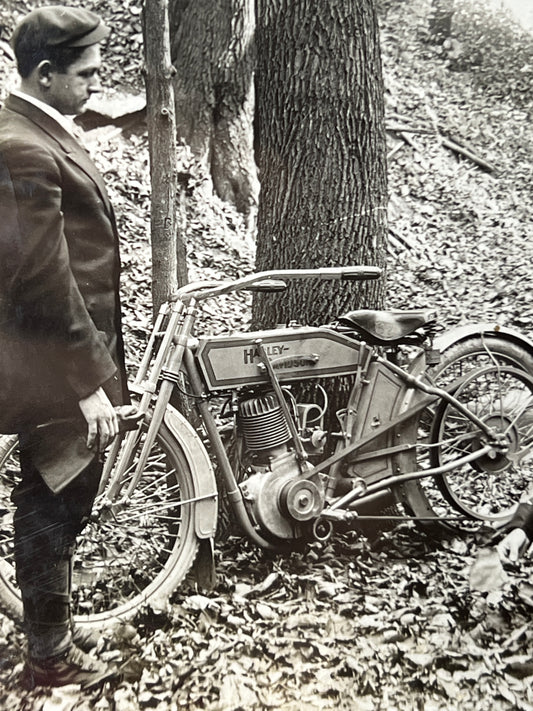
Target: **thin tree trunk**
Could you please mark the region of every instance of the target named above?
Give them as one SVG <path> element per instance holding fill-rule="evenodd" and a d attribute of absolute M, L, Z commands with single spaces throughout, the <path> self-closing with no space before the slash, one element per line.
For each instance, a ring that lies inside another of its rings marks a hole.
<path fill-rule="evenodd" d="M 147 0 L 145 10 L 145 41 L 147 110 L 152 198 L 151 203 L 152 285 L 153 310 L 156 314 L 160 305 L 169 298 L 178 285 L 187 283 L 186 249 L 182 234 L 179 230 L 178 210 L 180 206 L 176 148 L 176 129 L 173 86 L 172 81 L 173 70 L 170 60 L 170 47 L 168 13 L 168 3 L 164 0 Z"/>

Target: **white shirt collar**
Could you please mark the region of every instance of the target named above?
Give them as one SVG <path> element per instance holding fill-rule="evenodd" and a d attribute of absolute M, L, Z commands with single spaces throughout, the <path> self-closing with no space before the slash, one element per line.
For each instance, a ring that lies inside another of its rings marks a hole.
<path fill-rule="evenodd" d="M 73 120 L 69 117 L 62 114 L 53 107 L 38 99 L 19 90 L 14 90 L 10 93 L 32 104 L 48 115 L 70 134 L 75 137 L 73 125 Z"/>

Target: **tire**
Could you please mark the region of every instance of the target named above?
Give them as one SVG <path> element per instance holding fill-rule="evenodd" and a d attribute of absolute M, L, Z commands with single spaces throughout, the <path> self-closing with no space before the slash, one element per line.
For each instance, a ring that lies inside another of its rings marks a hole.
<path fill-rule="evenodd" d="M 97 498 L 90 521 L 79 538 L 73 562 L 73 612 L 77 623 L 93 627 L 105 627 L 130 618 L 145 605 L 160 609 L 187 575 L 196 557 L 199 545 L 194 526 L 194 504 L 181 506 L 180 502 L 195 498 L 190 466 L 179 444 L 163 425 L 154 444 L 141 479 L 129 497 L 124 496 L 134 465 L 125 473 L 120 489 L 111 501 L 106 500 L 107 487 Z M 3 436 L 0 440 L 0 513 L 3 525 L 0 535 L 0 603 L 9 614 L 20 617 L 22 610 L 19 592 L 16 586 L 13 559 L 13 507 L 9 495 L 18 475 L 17 438 Z"/>
<path fill-rule="evenodd" d="M 488 464 L 481 473 L 474 463 L 435 478 L 420 479 L 405 498 L 412 513 L 424 516 L 435 516 L 452 532 L 478 530 L 484 523 L 503 524 L 511 518 L 521 494 L 526 490 L 532 481 L 533 468 L 524 454 L 520 471 L 510 462 L 497 473 L 488 469 Z M 445 387 L 464 375 L 470 384 L 464 391 L 458 390 L 458 399 L 462 401 L 470 395 L 476 383 L 481 387 L 483 372 L 489 371 L 494 385 L 497 380 L 498 368 L 503 368 L 507 379 L 513 380 L 522 391 L 527 392 L 533 375 L 533 354 L 519 344 L 496 336 L 487 337 L 473 336 L 455 344 L 442 353 L 440 364 L 427 371 L 438 387 Z M 417 441 L 421 444 L 418 469 L 439 466 L 452 454 L 442 443 L 446 433 L 450 431 L 453 407 L 441 403 L 438 407 L 425 409 L 420 418 Z M 488 498 L 489 489 L 479 485 L 481 480 L 488 488 L 503 477 L 505 489 L 498 488 L 498 498 L 489 503 Z M 521 432 L 522 449 L 529 449 L 531 445 Z M 523 372 L 527 375 L 520 379 L 519 372 Z M 519 446 L 516 440 L 511 446 Z"/>

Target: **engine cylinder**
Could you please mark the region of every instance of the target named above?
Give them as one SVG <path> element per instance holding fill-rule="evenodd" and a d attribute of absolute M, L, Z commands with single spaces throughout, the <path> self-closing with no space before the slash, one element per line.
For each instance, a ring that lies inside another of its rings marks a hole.
<path fill-rule="evenodd" d="M 274 392 L 263 396 L 243 401 L 239 404 L 238 420 L 247 448 L 252 451 L 261 451 L 279 447 L 291 439 L 289 428 Z"/>

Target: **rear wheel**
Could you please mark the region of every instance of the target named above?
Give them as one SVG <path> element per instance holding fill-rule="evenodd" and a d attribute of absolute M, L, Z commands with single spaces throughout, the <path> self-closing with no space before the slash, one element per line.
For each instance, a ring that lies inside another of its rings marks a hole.
<path fill-rule="evenodd" d="M 516 440 L 510 444 L 515 453 L 498 472 L 489 470 L 485 459 L 486 471 L 480 472 L 481 463 L 465 465 L 444 475 L 422 479 L 402 487 L 402 501 L 415 516 L 439 518 L 451 530 L 474 531 L 485 522 L 503 523 L 511 518 L 520 497 L 530 486 L 533 469 L 531 461 L 532 434 L 528 427 L 531 411 L 527 406 L 524 413 L 507 433 Z M 502 418 L 502 432 L 506 431 L 511 423 L 508 416 L 516 417 L 509 392 L 515 388 L 526 403 L 533 370 L 533 356 L 527 349 L 518 344 L 496 336 L 472 336 L 454 345 L 442 352 L 440 364 L 427 371 L 438 387 L 446 387 L 461 378 L 467 378 L 458 391 L 459 400 L 468 406 L 463 398 L 473 398 L 481 408 L 483 390 L 487 397 L 493 397 L 496 390 L 506 393 L 498 413 L 490 424 L 497 429 L 498 417 Z M 451 435 L 458 423 L 456 411 L 450 406 L 442 404 L 423 411 L 418 424 L 418 469 L 434 467 L 469 450 L 474 445 L 474 439 L 468 444 L 466 439 L 474 434 L 466 432 L 466 425 L 462 421 L 463 433 L 455 442 Z M 520 379 L 519 372 L 523 372 L 527 375 Z"/>
<path fill-rule="evenodd" d="M 457 466 L 450 472 L 436 478 L 436 483 L 444 497 L 455 509 L 473 519 L 492 522 L 506 521 L 516 508 L 517 497 L 526 492 L 532 481 L 533 467 L 533 379 L 523 371 L 505 366 L 496 365 L 479 370 L 474 370 L 453 393 L 456 398 L 505 441 L 507 450 L 485 455 L 471 463 Z M 450 404 L 443 404 L 437 411 L 432 428 L 431 441 L 434 446 L 430 449 L 432 467 L 445 465 L 480 449 L 489 442 L 487 436 L 472 421 Z"/>
<path fill-rule="evenodd" d="M 124 475 L 111 501 L 107 499 L 108 486 L 97 498 L 90 521 L 79 538 L 73 565 L 73 611 L 78 623 L 99 627 L 131 616 L 146 604 L 157 606 L 164 603 L 186 576 L 195 559 L 198 549 L 198 541 L 194 527 L 194 504 L 187 502 L 194 498 L 193 482 L 189 463 L 179 444 L 166 428 L 162 427 L 151 451 L 141 479 L 129 497 L 124 496 L 135 469 L 135 460 Z M 9 496 L 18 476 L 17 438 L 3 436 L 0 440 L 0 514 L 2 523 L 0 535 L 0 604 L 11 614 L 21 616 L 20 594 L 16 585 L 13 555 L 13 505 Z"/>

